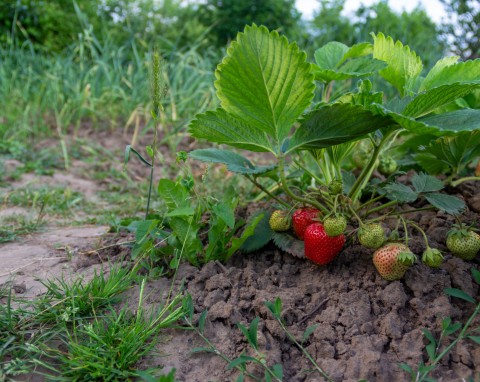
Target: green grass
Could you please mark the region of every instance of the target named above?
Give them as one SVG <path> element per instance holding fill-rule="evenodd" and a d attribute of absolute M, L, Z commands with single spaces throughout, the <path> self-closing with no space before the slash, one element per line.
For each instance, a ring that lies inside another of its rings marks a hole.
<path fill-rule="evenodd" d="M 40 373 L 40 367 L 44 376 L 51 381 L 125 380 L 136 377 L 148 379 L 160 373 L 159 367 L 140 371 L 137 366 L 139 361 L 153 354 L 153 349 L 159 340 L 163 329 L 175 326 L 177 321 L 185 314 L 184 302 L 185 297 L 181 293 L 171 296 L 159 307 L 148 309 L 143 306 L 145 285 L 145 279 L 140 279 L 136 272 L 123 267 L 120 263 L 111 266 L 108 275 L 102 270 L 87 282 L 81 277 L 68 282 L 63 278 L 52 279 L 43 282 L 48 291 L 38 299 L 32 302 L 13 299 L 10 288 L 2 287 L 0 294 L 0 374 L 2 380 L 25 374 Z M 132 309 L 124 301 L 123 292 L 135 285 L 138 280 L 140 284 L 138 305 Z M 173 381 L 173 372 L 169 377 L 165 381 Z M 124 307 L 117 307 L 120 302 Z"/>
<path fill-rule="evenodd" d="M 33 143 L 46 136 L 58 136 L 66 149 L 64 141 L 67 136 L 76 136 L 87 124 L 93 129 L 122 127 L 129 119 L 135 122 L 135 115 L 139 116 L 143 125 L 150 117 L 149 53 L 139 56 L 135 41 L 116 47 L 108 42 L 101 46 L 94 38 L 80 42 L 62 55 L 48 55 L 24 48 L 12 47 L 0 47 L 0 97 L 4 100 L 3 109 L 7 111 L 0 119 L 0 136 L 1 140 Z M 197 112 L 211 108 L 215 103 L 212 70 L 216 59 L 213 51 L 198 52 L 194 46 L 188 51 L 165 53 L 168 92 L 163 105 L 162 121 L 172 126 L 167 133 L 180 131 L 188 120 Z"/>

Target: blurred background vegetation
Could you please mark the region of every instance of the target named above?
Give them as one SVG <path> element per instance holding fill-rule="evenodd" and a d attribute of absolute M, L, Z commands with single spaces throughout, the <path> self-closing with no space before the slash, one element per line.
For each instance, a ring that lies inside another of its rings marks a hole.
<path fill-rule="evenodd" d="M 465 60 L 479 57 L 478 25 L 480 16 L 476 2 L 467 0 L 441 0 L 450 16 L 445 24 L 436 25 L 421 7 L 408 12 L 397 13 L 390 8 L 387 1 L 381 1 L 371 6 L 361 6 L 352 18 L 342 15 L 345 0 L 319 0 L 313 20 L 305 21 L 296 8 L 294 0 L 205 0 L 201 1 L 160 0 L 10 0 L 0 2 L 0 95 L 2 102 L 0 122 L 0 153 L 12 151 L 11 141 L 33 144 L 44 137 L 56 136 L 65 144 L 65 136 L 75 136 L 83 128 L 127 126 L 149 126 L 149 90 L 148 71 L 150 54 L 155 48 L 165 59 L 165 80 L 169 90 L 164 102 L 163 120 L 166 135 L 181 131 L 193 114 L 215 106 L 213 71 L 228 44 L 245 25 L 254 22 L 279 31 L 298 43 L 312 57 L 313 52 L 327 42 L 334 40 L 350 45 L 362 41 L 370 41 L 369 33 L 381 31 L 407 44 L 421 56 L 427 71 L 441 56 L 455 53 Z"/>

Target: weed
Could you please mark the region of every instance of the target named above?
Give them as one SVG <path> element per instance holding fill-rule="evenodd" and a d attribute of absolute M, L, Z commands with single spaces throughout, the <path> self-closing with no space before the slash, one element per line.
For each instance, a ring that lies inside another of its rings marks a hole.
<path fill-rule="evenodd" d="M 66 322 L 71 322 L 79 318 L 98 314 L 102 309 L 111 305 L 119 301 L 119 295 L 132 286 L 136 276 L 135 272 L 130 271 L 128 268 L 123 268 L 121 262 L 111 266 L 107 275 L 102 268 L 99 273 L 95 270 L 93 278 L 89 282 L 85 282 L 83 278 L 78 278 L 72 281 L 66 281 L 64 277 L 55 279 L 50 279 L 41 282 L 47 289 L 46 293 L 39 298 L 35 303 L 36 317 L 38 321 L 51 323 Z"/>
<path fill-rule="evenodd" d="M 44 223 L 42 214 L 39 214 L 35 217 L 28 216 L 21 214 L 16 214 L 12 215 L 6 216 L 0 219 L 1 224 L 0 233 L 0 243 L 8 242 L 13 241 L 20 235 L 26 235 L 34 232 L 40 229 Z"/>
<path fill-rule="evenodd" d="M 448 296 L 460 299 L 472 304 L 476 304 L 474 311 L 464 324 L 458 322 L 454 324 L 449 316 L 442 320 L 442 326 L 440 335 L 438 341 L 429 330 L 423 328 L 423 333 L 429 343 L 425 347 L 428 358 L 428 362 L 426 364 L 422 362 L 418 365 L 416 370 L 406 364 L 401 364 L 400 367 L 410 375 L 412 381 L 416 382 L 427 381 L 434 381 L 428 376 L 434 370 L 442 359 L 462 340 L 469 340 L 480 346 L 480 327 L 470 328 L 480 311 L 480 300 L 474 298 L 465 292 L 455 288 L 448 288 L 444 290 Z M 471 272 L 476 283 L 480 285 L 480 272 L 473 268 Z M 446 344 L 445 341 L 456 333 L 456 338 Z"/>

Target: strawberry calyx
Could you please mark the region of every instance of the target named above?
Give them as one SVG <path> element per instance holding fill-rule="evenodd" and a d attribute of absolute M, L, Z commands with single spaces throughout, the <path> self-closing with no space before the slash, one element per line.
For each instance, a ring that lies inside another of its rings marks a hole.
<path fill-rule="evenodd" d="M 402 251 L 398 254 L 397 259 L 398 262 L 406 266 L 412 266 L 416 261 L 416 256 L 409 250 L 405 250 L 407 251 Z"/>
<path fill-rule="evenodd" d="M 443 261 L 444 257 L 440 250 L 428 246 L 422 255 L 422 262 L 428 266 L 434 268 L 438 268 Z"/>

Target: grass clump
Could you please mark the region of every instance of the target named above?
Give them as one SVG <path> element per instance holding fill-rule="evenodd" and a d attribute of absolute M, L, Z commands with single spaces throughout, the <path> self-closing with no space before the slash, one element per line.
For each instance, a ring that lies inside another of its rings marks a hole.
<path fill-rule="evenodd" d="M 141 279 L 138 305 L 135 310 L 126 305 L 120 309 L 114 305 L 121 302 L 120 294 L 135 284 L 138 279 L 137 273 L 116 263 L 107 276 L 103 270 L 95 274 L 91 281 L 85 283 L 82 277 L 67 283 L 64 278 L 48 280 L 43 283 L 47 290 L 40 300 L 32 302 L 13 299 L 11 291 L 3 287 L 0 297 L 5 303 L 0 306 L 0 378 L 6 378 L 21 375 L 43 374 L 48 380 L 54 381 L 127 380 L 137 377 L 147 379 L 152 378 L 160 373 L 160 368 L 153 368 L 146 370 L 139 370 L 139 361 L 152 354 L 152 350 L 161 337 L 161 331 L 165 328 L 173 326 L 184 314 L 183 294 L 170 295 L 160 307 L 146 310 L 143 305 L 146 279 Z M 164 380 L 173 381 L 173 372 Z"/>

